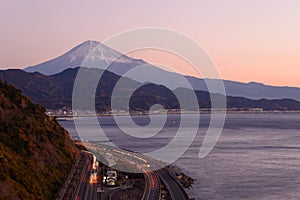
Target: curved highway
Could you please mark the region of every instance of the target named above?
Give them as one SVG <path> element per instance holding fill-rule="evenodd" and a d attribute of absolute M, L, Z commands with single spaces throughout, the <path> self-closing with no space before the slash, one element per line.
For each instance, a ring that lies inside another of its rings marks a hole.
<path fill-rule="evenodd" d="M 164 168 L 157 171 L 151 171 L 149 167 L 145 167 L 145 164 L 152 166 L 160 166 L 161 164 L 160 162 L 153 159 L 137 153 L 124 150 L 101 144 L 102 145 L 96 144 L 90 144 L 85 143 L 84 146 L 92 152 L 96 154 L 103 153 L 109 153 L 113 155 L 119 159 L 125 161 L 132 166 L 142 171 L 140 173 L 144 173 L 145 181 L 145 191 L 143 196 L 143 200 L 160 200 L 161 185 L 160 181 L 162 181 L 167 188 L 171 196 L 172 200 L 188 200 L 189 198 L 187 194 L 183 188 L 179 183 L 176 178 L 172 176 L 168 168 Z M 145 163 L 141 163 L 142 160 Z"/>
<path fill-rule="evenodd" d="M 85 153 L 87 158 L 87 164 L 84 170 L 80 185 L 79 186 L 77 191 L 77 195 L 76 200 L 85 200 L 90 195 L 89 190 L 89 181 L 91 173 L 91 169 L 93 161 L 93 156 L 91 154 Z"/>
<path fill-rule="evenodd" d="M 172 200 L 188 200 L 189 198 L 187 194 L 183 188 L 176 179 L 172 176 L 167 168 L 165 168 L 157 171 L 158 174 L 160 178 L 164 184 L 167 188 L 170 194 Z"/>
<path fill-rule="evenodd" d="M 161 189 L 160 181 L 158 175 L 154 172 L 146 172 L 144 173 L 145 181 L 145 191 L 142 200 L 159 200 L 160 196 L 160 187 Z"/>
<path fill-rule="evenodd" d="M 119 159 L 123 161 L 125 161 L 130 165 L 143 173 L 144 173 L 145 181 L 145 191 L 143 196 L 143 200 L 159 200 L 160 196 L 160 190 L 161 186 L 160 185 L 160 181 L 158 175 L 154 172 L 149 172 L 149 169 L 145 169 L 144 165 L 137 164 L 142 162 L 140 161 L 145 159 L 144 158 L 138 157 L 136 153 L 114 148 L 109 146 L 105 146 L 105 148 L 98 146 L 85 144 L 85 147 L 88 148 L 91 152 L 96 153 L 99 151 L 103 153 L 109 153 L 113 155 Z M 146 162 L 148 161 L 143 161 Z"/>

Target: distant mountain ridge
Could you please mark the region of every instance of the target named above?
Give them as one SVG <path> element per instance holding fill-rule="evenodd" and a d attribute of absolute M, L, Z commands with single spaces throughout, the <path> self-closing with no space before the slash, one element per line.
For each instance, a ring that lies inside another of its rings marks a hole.
<path fill-rule="evenodd" d="M 25 68 L 25 71 L 30 72 L 38 72 L 45 75 L 53 75 L 59 73 L 68 68 L 75 68 L 81 66 L 87 55 L 89 55 L 89 59 L 92 63 L 97 64 L 97 68 L 103 68 L 112 61 L 114 61 L 108 69 L 110 71 L 121 76 L 128 71 L 138 65 L 147 64 L 146 62 L 140 59 L 135 59 L 122 54 L 112 49 L 97 41 L 90 41 L 90 40 L 82 43 L 72 49 L 64 54 L 54 59 L 37 65 Z M 224 80 L 224 83 L 227 95 L 243 97 L 251 99 L 260 99 L 264 98 L 269 99 L 277 99 L 288 98 L 298 100 L 300 100 L 300 88 L 294 87 L 282 87 L 270 86 L 259 83 L 249 82 L 251 83 L 242 83 L 228 80 Z M 175 89 L 179 86 L 171 80 L 176 80 L 176 77 L 183 75 L 181 75 L 163 70 L 153 65 L 148 65 L 149 71 L 148 73 L 141 74 L 135 77 L 128 77 L 136 81 L 141 82 L 146 79 L 149 73 L 156 73 L 165 79 L 173 83 L 173 89 Z M 205 79 L 189 76 L 185 76 L 195 90 L 208 91 L 205 83 Z M 120 57 L 119 59 L 115 60 L 116 57 Z"/>
<path fill-rule="evenodd" d="M 16 70 L 4 70 L 0 71 L 0 78 L 5 81 L 21 89 L 25 95 L 29 96 L 35 103 L 38 103 L 50 109 L 72 108 L 72 95 L 73 87 L 79 68 L 72 69 L 67 69 L 60 73 L 54 75 L 48 76 L 36 72 L 34 73 L 30 73 L 15 69 Z M 145 84 L 126 78 L 125 78 L 122 85 L 117 89 L 122 98 L 130 97 L 130 109 L 134 111 L 148 111 L 151 106 L 155 104 L 160 104 L 166 109 L 179 109 L 180 107 L 178 101 L 172 91 L 164 86 L 151 83 Z M 289 111 L 296 110 L 300 110 L 300 102 L 290 99 L 286 99 L 266 100 L 268 99 L 253 100 L 242 97 L 237 97 L 227 96 L 227 108 L 239 110 L 251 109 L 274 110 Z M 116 84 L 120 79 L 121 77 L 109 71 L 104 71 L 101 80 L 99 81 L 95 96 L 95 107 L 98 112 L 105 112 L 111 110 L 111 96 Z M 210 94 L 205 91 L 195 91 L 196 96 L 199 103 L 199 108 L 210 108 L 211 104 L 210 95 L 221 95 L 219 94 Z M 175 92 L 182 94 L 189 94 L 190 90 L 185 88 L 177 88 Z M 92 69 L 82 68 L 82 70 L 91 70 L 89 73 L 97 75 L 103 69 Z M 117 109 L 122 110 L 128 106 L 120 102 Z M 131 98 L 128 92 L 132 88 L 138 88 L 133 94 Z M 92 81 L 97 78 L 96 76 L 94 77 L 89 77 Z M 185 102 L 189 105 L 194 106 L 189 102 Z M 190 110 L 194 110 L 191 106 Z"/>
<path fill-rule="evenodd" d="M 226 95 L 230 96 L 243 97 L 256 100 L 264 98 L 269 100 L 276 99 L 288 98 L 291 99 L 300 100 L 300 88 L 295 87 L 281 86 L 271 86 L 260 83 L 255 82 L 243 83 L 234 81 L 224 80 L 224 84 L 226 91 Z M 191 83 L 192 87 L 196 90 L 200 90 L 207 91 L 207 87 L 204 79 L 194 78 L 196 77 L 187 76 L 187 80 Z"/>

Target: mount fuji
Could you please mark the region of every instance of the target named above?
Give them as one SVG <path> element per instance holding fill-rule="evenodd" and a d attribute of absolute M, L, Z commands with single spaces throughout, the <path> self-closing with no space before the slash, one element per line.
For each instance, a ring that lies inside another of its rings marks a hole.
<path fill-rule="evenodd" d="M 135 59 L 122 54 L 115 50 L 101 43 L 102 42 L 88 40 L 84 42 L 73 48 L 64 54 L 60 56 L 49 61 L 44 62 L 37 65 L 25 68 L 25 72 L 37 72 L 41 73 L 45 75 L 53 75 L 61 72 L 69 68 L 73 68 L 80 67 L 87 57 L 91 61 L 97 64 L 97 67 L 102 68 L 111 63 L 109 70 L 117 74 L 122 74 L 127 71 L 131 68 L 137 65 L 146 64 L 146 62 L 140 59 Z"/>
<path fill-rule="evenodd" d="M 87 67 L 84 64 L 87 57 L 89 67 L 95 66 L 98 68 L 106 69 L 111 72 L 122 77 L 124 75 L 129 78 L 140 83 L 149 82 L 148 79 L 151 74 L 158 83 L 162 80 L 170 81 L 171 85 L 170 89 L 175 89 L 182 86 L 176 80 L 183 75 L 163 70 L 140 59 L 137 59 L 124 55 L 117 51 L 101 43 L 102 42 L 88 40 L 71 49 L 71 50 L 60 56 L 49 61 L 33 66 L 25 68 L 24 71 L 29 72 L 38 72 L 47 76 L 56 74 L 70 68 L 83 67 Z M 251 99 L 281 99 L 288 98 L 300 101 L 300 88 L 292 87 L 281 87 L 265 85 L 263 84 L 254 82 L 246 83 L 224 80 L 224 84 L 226 91 L 226 95 L 243 97 Z M 196 78 L 198 77 L 185 76 L 186 80 L 188 80 L 194 90 L 208 91 L 206 84 L 206 79 Z M 127 76 L 126 72 L 139 65 L 143 65 L 148 64 L 146 69 L 141 73 L 137 73 L 133 76 Z M 108 68 L 105 67 L 110 64 Z"/>

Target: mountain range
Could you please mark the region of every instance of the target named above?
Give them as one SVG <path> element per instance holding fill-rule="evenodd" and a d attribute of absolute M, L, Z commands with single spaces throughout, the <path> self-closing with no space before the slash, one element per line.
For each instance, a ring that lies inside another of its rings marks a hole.
<path fill-rule="evenodd" d="M 72 108 L 72 95 L 73 87 L 79 68 L 69 68 L 60 73 L 48 76 L 37 72 L 30 73 L 17 69 L 4 70 L 0 71 L 0 78 L 5 81 L 21 89 L 23 93 L 31 98 L 34 102 L 42 105 L 49 109 Z M 191 93 L 190 89 L 184 88 L 178 88 L 173 91 L 164 86 L 151 83 L 144 84 L 125 77 L 122 83 L 118 89 L 118 91 L 121 97 L 130 99 L 129 105 L 131 110 L 138 111 L 148 111 L 153 104 L 160 104 L 166 109 L 178 109 L 180 108 L 178 100 L 173 92 L 186 96 Z M 281 110 L 285 111 L 290 110 L 300 110 L 300 102 L 292 99 L 284 99 L 270 100 L 264 99 L 256 100 L 248 99 L 244 97 L 237 97 L 227 96 L 227 108 L 238 109 L 236 110 L 254 109 L 259 108 L 265 110 Z M 98 84 L 95 97 L 96 106 L 95 107 L 98 112 L 105 112 L 111 110 L 111 96 L 116 84 L 120 80 L 120 76 L 109 71 L 104 71 L 101 69 L 95 69 L 81 68 L 81 70 L 89 71 L 92 74 L 104 73 Z M 211 104 L 210 95 L 221 95 L 219 94 L 210 94 L 205 91 L 195 91 L 195 92 L 200 108 L 210 108 Z M 121 110 L 125 110 L 127 106 L 121 100 L 116 109 Z M 128 92 L 133 88 L 138 88 L 131 97 L 130 97 Z M 189 110 L 193 110 L 193 107 L 184 107 Z M 192 101 L 185 104 L 193 106 Z M 97 78 L 96 76 L 94 77 L 88 77 L 93 80 Z"/>
<path fill-rule="evenodd" d="M 170 80 L 171 89 L 175 89 L 182 86 L 171 80 L 177 80 L 177 78 L 182 76 L 182 75 L 163 70 L 140 59 L 132 58 L 122 54 L 115 50 L 97 41 L 89 41 L 84 42 L 73 48 L 69 51 L 62 55 L 49 61 L 47 61 L 37 65 L 25 68 L 25 72 L 38 72 L 45 75 L 54 75 L 66 69 L 80 67 L 87 57 L 88 57 L 91 66 L 95 65 L 99 68 L 105 68 L 108 63 L 113 63 L 106 69 L 118 75 L 122 76 L 131 69 L 138 65 L 143 65 L 147 64 L 147 72 L 139 74 L 135 76 L 128 76 L 129 78 L 139 82 L 144 82 L 149 74 L 158 74 L 161 79 Z M 263 98 L 268 99 L 277 99 L 288 98 L 298 100 L 300 100 L 300 88 L 292 87 L 281 87 L 265 85 L 261 83 L 252 82 L 248 83 L 244 83 L 226 80 L 224 80 L 224 84 L 227 96 L 235 96 L 258 100 Z M 190 83 L 194 90 L 208 91 L 205 81 L 205 79 L 189 76 L 184 76 Z"/>
<path fill-rule="evenodd" d="M 224 96 L 220 94 L 211 94 L 207 92 L 207 88 L 204 79 L 188 76 L 185 77 L 193 87 L 191 88 L 183 87 L 178 80 L 182 75 L 163 70 L 142 60 L 131 58 L 112 49 L 97 41 L 86 41 L 59 57 L 38 65 L 29 67 L 24 70 L 14 69 L 4 70 L 0 70 L 0 78 L 22 90 L 24 94 L 31 98 L 34 102 L 42 105 L 49 109 L 57 110 L 63 108 L 71 109 L 72 105 L 72 95 L 74 83 L 79 69 L 84 73 L 90 74 L 90 83 L 98 83 L 95 95 L 96 109 L 99 112 L 111 111 L 111 97 L 117 83 L 122 79 L 122 83 L 118 89 L 121 98 L 117 100 L 116 109 L 121 110 L 126 110 L 127 104 L 122 101 L 122 99 L 129 99 L 130 109 L 137 111 L 147 111 L 153 104 L 160 104 L 167 109 L 180 109 L 179 103 L 174 93 L 181 94 L 188 97 L 191 91 L 195 92 L 200 108 L 211 108 L 211 96 L 223 98 Z M 224 81 L 227 94 L 227 108 L 238 109 L 255 109 L 257 108 L 265 110 L 300 110 L 300 92 L 300 88 L 280 87 L 267 86 L 257 83 L 241 83 L 230 81 Z M 142 73 L 131 74 L 126 72 L 138 65 L 143 65 L 147 66 L 146 70 Z M 84 62 L 87 56 L 92 66 L 97 65 L 97 68 L 78 67 Z M 192 100 L 188 98 L 184 109 L 190 110 L 194 110 Z M 160 78 L 171 84 L 166 87 L 159 82 Z M 157 80 L 152 82 L 147 79 L 151 75 Z M 131 97 L 129 92 L 135 88 L 138 88 Z M 103 74 L 99 82 L 98 81 L 98 74 Z M 90 90 L 88 84 L 83 90 Z M 113 63 L 106 69 L 106 64 Z"/>

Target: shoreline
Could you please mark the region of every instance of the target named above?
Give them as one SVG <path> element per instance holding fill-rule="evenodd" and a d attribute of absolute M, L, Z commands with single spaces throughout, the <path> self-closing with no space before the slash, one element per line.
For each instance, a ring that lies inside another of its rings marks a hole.
<path fill-rule="evenodd" d="M 300 114 L 300 110 L 288 111 L 282 111 L 278 110 L 270 111 L 246 111 L 248 110 L 243 111 L 227 110 L 228 111 L 217 110 L 215 111 L 199 111 L 201 112 L 195 111 L 175 112 L 156 112 L 150 113 L 144 112 L 146 113 L 107 113 L 87 114 L 67 115 L 56 115 L 52 114 L 47 116 L 54 117 L 56 117 L 58 121 L 71 121 L 75 119 L 75 118 L 86 117 L 96 117 L 94 116 L 101 117 L 122 116 L 135 116 L 154 115 L 168 114 L 172 115 L 185 114 L 232 114 Z"/>

